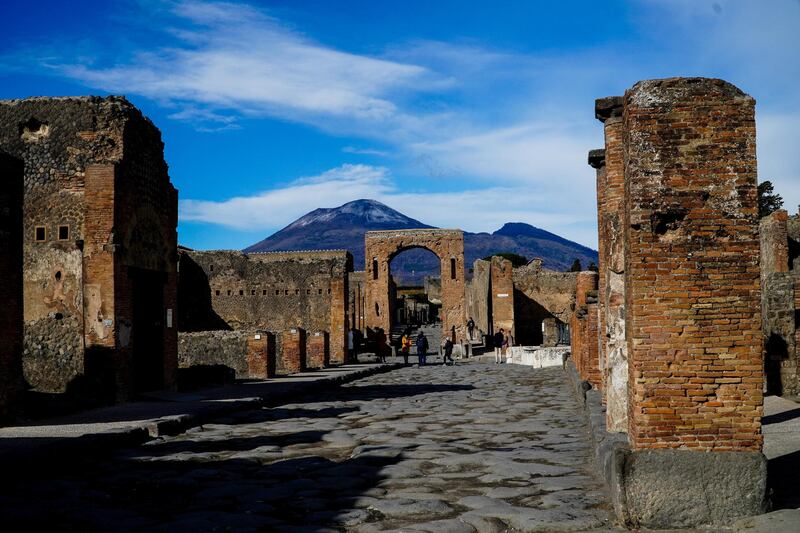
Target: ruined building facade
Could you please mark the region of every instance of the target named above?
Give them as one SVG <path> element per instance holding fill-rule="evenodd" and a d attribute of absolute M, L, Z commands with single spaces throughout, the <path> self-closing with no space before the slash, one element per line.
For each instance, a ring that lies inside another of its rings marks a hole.
<path fill-rule="evenodd" d="M 29 386 L 40 391 L 57 392 L 86 387 L 109 398 L 124 399 L 139 391 L 173 386 L 176 372 L 176 329 L 172 320 L 176 307 L 176 254 L 177 192 L 169 180 L 160 132 L 140 111 L 121 97 L 68 97 L 0 101 L 0 151 L 21 162 L 23 169 L 23 258 L 24 378 Z"/>
<path fill-rule="evenodd" d="M 357 311 L 350 306 L 349 277 L 352 272 L 352 255 L 344 250 L 325 251 L 275 252 L 246 254 L 238 251 L 200 251 L 182 250 L 180 256 L 180 294 L 181 367 L 196 364 L 224 364 L 235 369 L 239 377 L 256 377 L 246 370 L 247 347 L 244 338 L 260 335 L 260 341 L 273 334 L 275 345 L 269 348 L 278 358 L 276 368 L 279 373 L 286 373 L 292 369 L 345 363 L 349 314 Z M 289 344 L 283 344 L 285 338 L 294 346 L 302 341 L 303 349 L 295 347 L 290 363 L 284 369 L 283 356 L 289 353 Z M 302 354 L 303 362 L 293 361 Z"/>

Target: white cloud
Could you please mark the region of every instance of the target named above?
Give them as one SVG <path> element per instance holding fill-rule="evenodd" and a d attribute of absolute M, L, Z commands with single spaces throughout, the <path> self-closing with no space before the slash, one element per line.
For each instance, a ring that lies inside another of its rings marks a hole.
<path fill-rule="evenodd" d="M 389 152 L 382 150 L 373 149 L 367 148 L 361 148 L 350 146 L 346 146 L 342 148 L 342 152 L 347 153 L 359 155 L 367 155 L 372 156 L 385 157 L 389 155 Z"/>
<path fill-rule="evenodd" d="M 87 64 L 66 64 L 59 67 L 61 72 L 88 85 L 114 92 L 131 92 L 193 109 L 199 104 L 210 107 L 217 117 L 222 110 L 253 115 L 272 115 L 302 119 L 307 116 L 334 116 L 366 121 L 385 121 L 399 113 L 391 95 L 396 92 L 441 83 L 424 67 L 343 52 L 319 44 L 281 25 L 279 21 L 248 5 L 187 0 L 177 4 L 173 12 L 179 18 L 178 23 L 191 23 L 191 28 L 172 32 L 180 40 L 175 46 L 137 54 L 129 61 L 105 68 Z M 179 118 L 205 118 L 195 114 L 180 112 L 173 116 Z"/>

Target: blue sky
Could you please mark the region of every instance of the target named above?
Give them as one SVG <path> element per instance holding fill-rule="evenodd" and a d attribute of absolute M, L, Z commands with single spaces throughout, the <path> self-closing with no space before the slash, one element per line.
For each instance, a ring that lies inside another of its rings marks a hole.
<path fill-rule="evenodd" d="M 315 1 L 237 2 L 132 0 L 108 2 L 6 1 L 0 28 L 0 99 L 44 95 L 124 94 L 160 127 L 172 178 L 181 195 L 179 241 L 195 248 L 240 248 L 262 239 L 315 207 L 333 207 L 357 198 L 374 198 L 430 225 L 492 232 L 508 221 L 527 222 L 596 248 L 594 171 L 585 163 L 587 150 L 603 146 L 602 127 L 593 117 L 594 98 L 621 93 L 640 79 L 674 76 L 704 76 L 726 78 L 756 98 L 760 179 L 771 179 L 792 213 L 800 202 L 800 158 L 796 155 L 800 133 L 800 0 L 727 1 L 677 0 L 537 2 L 530 1 Z"/>

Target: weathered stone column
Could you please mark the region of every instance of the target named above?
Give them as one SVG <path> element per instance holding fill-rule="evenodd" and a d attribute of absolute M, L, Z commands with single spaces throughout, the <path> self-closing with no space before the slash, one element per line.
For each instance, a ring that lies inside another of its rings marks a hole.
<path fill-rule="evenodd" d="M 728 523 L 740 516 L 756 514 L 764 510 L 766 463 L 761 452 L 761 432 L 763 367 L 759 275 L 759 257 L 754 100 L 734 86 L 721 80 L 698 78 L 674 78 L 639 82 L 625 94 L 624 122 L 626 202 L 626 329 L 630 378 L 628 433 L 632 451 L 627 457 L 622 472 L 629 524 L 652 527 L 691 527 L 699 524 Z"/>
<path fill-rule="evenodd" d="M 624 282 L 625 248 L 623 244 L 624 228 L 627 224 L 624 199 L 625 182 L 623 152 L 623 123 L 622 119 L 623 97 L 608 97 L 596 100 L 595 115 L 604 125 L 605 141 L 603 183 L 604 187 L 600 226 L 602 230 L 600 242 L 599 288 L 601 311 L 601 336 L 604 347 L 603 381 L 605 387 L 607 430 L 613 432 L 627 432 L 628 392 L 628 378 L 627 344 L 625 337 L 625 286 Z"/>
<path fill-rule="evenodd" d="M 581 379 L 587 381 L 597 388 L 601 388 L 597 341 L 598 331 L 597 285 L 598 273 L 591 271 L 584 271 L 577 274 L 575 302 L 575 308 L 571 324 L 571 348 L 573 358 Z"/>
<path fill-rule="evenodd" d="M 606 352 L 606 305 L 606 278 L 604 274 L 608 260 L 607 255 L 607 244 L 608 240 L 606 220 L 607 219 L 605 194 L 606 193 L 605 149 L 596 149 L 589 152 L 588 161 L 589 165 L 596 170 L 596 183 L 598 230 L 598 328 L 598 335 L 596 341 L 598 345 L 598 361 L 602 383 L 605 387 Z"/>

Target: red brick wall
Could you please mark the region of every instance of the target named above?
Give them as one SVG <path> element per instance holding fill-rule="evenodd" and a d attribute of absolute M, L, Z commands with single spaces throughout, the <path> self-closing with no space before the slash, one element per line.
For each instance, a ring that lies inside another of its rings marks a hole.
<path fill-rule="evenodd" d="M 300 372 L 305 369 L 306 363 L 306 335 L 304 330 L 299 328 L 295 328 L 281 332 L 280 352 L 278 360 L 277 370 L 279 374 L 290 374 Z"/>
<path fill-rule="evenodd" d="M 579 272 L 577 277 L 575 301 L 575 311 L 571 320 L 571 350 L 573 360 L 582 379 L 589 381 L 593 386 L 598 388 L 602 387 L 598 355 L 598 327 L 599 321 L 597 299 L 597 273 L 592 271 Z"/>
<path fill-rule="evenodd" d="M 307 340 L 307 350 L 306 354 L 307 368 L 321 369 L 328 365 L 330 361 L 329 340 L 327 332 L 315 332 L 308 335 Z"/>
<path fill-rule="evenodd" d="M 267 333 L 259 333 L 248 338 L 246 350 L 248 373 L 248 378 L 261 379 L 267 379 L 275 376 L 275 337 Z"/>
<path fill-rule="evenodd" d="M 626 92 L 624 117 L 626 198 L 626 303 L 629 368 L 629 437 L 633 448 L 688 448 L 704 450 L 761 450 L 761 433 L 763 365 L 760 308 L 754 100 L 731 85 L 717 79 L 676 79 L 642 81 Z"/>
<path fill-rule="evenodd" d="M 514 300 L 513 267 L 512 262 L 499 256 L 493 256 L 491 260 L 490 279 L 492 310 L 491 316 L 492 324 L 492 331 L 497 332 L 502 328 L 511 338 L 516 338 L 516 333 L 514 329 Z"/>

